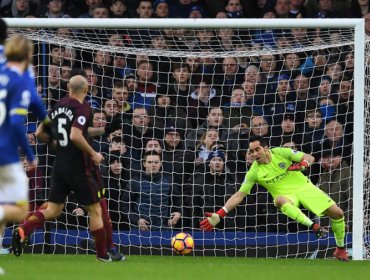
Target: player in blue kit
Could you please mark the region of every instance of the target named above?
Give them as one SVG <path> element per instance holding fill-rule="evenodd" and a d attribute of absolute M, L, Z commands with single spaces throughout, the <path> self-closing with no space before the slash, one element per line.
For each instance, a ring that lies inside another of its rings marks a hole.
<path fill-rule="evenodd" d="M 0 224 L 2 229 L 6 223 L 11 221 L 18 222 L 22 221 L 26 217 L 28 210 L 28 181 L 22 164 L 20 161 L 18 147 L 22 149 L 31 167 L 36 167 L 37 163 L 32 149 L 28 142 L 25 132 L 25 125 L 26 117 L 31 98 L 31 93 L 29 90 L 29 83 L 24 78 L 24 73 L 26 72 L 32 58 L 33 46 L 31 42 L 22 36 L 18 35 L 11 38 L 7 43 L 4 50 L 7 59 L 7 63 L 2 65 L 0 72 Z"/>

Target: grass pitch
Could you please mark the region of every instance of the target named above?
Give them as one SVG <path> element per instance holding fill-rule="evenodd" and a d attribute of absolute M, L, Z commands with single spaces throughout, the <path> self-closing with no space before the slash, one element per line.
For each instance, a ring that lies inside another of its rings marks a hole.
<path fill-rule="evenodd" d="M 29 280 L 35 279 L 40 280 L 92 280 L 97 279 L 101 280 L 136 279 L 160 280 L 192 279 L 232 280 L 243 279 L 263 280 L 274 279 L 282 280 L 287 279 L 301 280 L 306 279 L 314 280 L 325 279 L 349 279 L 353 280 L 370 279 L 370 261 L 352 261 L 344 263 L 333 260 L 279 259 L 228 258 L 216 257 L 168 256 L 164 257 L 156 256 L 128 256 L 126 261 L 122 262 L 106 263 L 97 262 L 93 255 L 35 255 L 25 254 L 18 258 L 13 255 L 0 255 L 0 266 L 5 270 L 5 274 L 0 279 Z"/>

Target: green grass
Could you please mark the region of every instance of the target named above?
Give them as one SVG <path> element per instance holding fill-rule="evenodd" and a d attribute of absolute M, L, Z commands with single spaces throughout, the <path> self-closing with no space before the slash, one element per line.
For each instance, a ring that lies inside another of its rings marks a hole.
<path fill-rule="evenodd" d="M 0 255 L 0 265 L 6 272 L 5 276 L 0 276 L 0 280 L 10 279 L 21 280 L 25 279 L 30 280 L 34 279 L 41 280 L 45 279 L 50 280 L 73 280 L 78 279 L 85 280 L 108 280 L 129 279 L 156 280 L 197 279 L 228 280 L 247 279 L 256 280 L 261 279 L 265 280 L 272 279 L 283 280 L 290 279 L 299 280 L 308 279 L 312 280 L 327 279 L 370 279 L 370 261 L 357 262 L 353 261 L 344 263 L 333 260 L 276 259 L 231 258 L 211 257 L 193 257 L 169 256 L 165 257 L 155 256 L 129 256 L 125 262 L 105 263 L 96 262 L 94 256 L 68 255 L 35 255 L 25 254 L 18 258 L 12 255 Z"/>

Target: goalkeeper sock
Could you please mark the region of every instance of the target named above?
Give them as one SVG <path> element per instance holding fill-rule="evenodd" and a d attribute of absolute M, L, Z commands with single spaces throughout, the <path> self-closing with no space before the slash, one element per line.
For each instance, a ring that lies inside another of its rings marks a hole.
<path fill-rule="evenodd" d="M 101 228 L 94 231 L 91 231 L 92 236 L 93 235 L 95 242 L 96 249 L 96 253 L 97 257 L 105 257 L 107 254 L 106 237 L 106 233 L 104 227 Z"/>
<path fill-rule="evenodd" d="M 313 224 L 313 221 L 306 216 L 299 208 L 290 203 L 285 203 L 280 207 L 280 211 L 287 216 L 292 219 L 298 222 L 299 223 L 309 227 Z"/>
<path fill-rule="evenodd" d="M 331 224 L 334 235 L 336 241 L 336 245 L 339 247 L 344 247 L 345 230 L 345 226 L 344 217 L 342 218 L 337 220 L 331 219 Z"/>
<path fill-rule="evenodd" d="M 30 234 L 32 232 L 37 228 L 41 226 L 42 226 L 45 221 L 45 217 L 43 213 L 42 212 L 38 210 L 31 215 L 21 227 L 22 227 L 26 236 Z"/>
<path fill-rule="evenodd" d="M 113 235 L 111 219 L 108 211 L 107 202 L 105 198 L 102 198 L 100 201 L 101 206 L 102 210 L 102 216 L 104 227 L 106 234 L 107 249 L 109 250 L 114 248 L 113 238 L 112 235 Z"/>

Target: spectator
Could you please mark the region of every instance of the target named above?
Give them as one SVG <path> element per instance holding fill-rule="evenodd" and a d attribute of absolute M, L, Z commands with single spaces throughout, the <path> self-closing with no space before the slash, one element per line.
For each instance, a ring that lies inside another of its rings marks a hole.
<path fill-rule="evenodd" d="M 197 169 L 202 170 L 203 170 L 204 165 L 208 157 L 211 152 L 211 148 L 214 142 L 219 141 L 219 134 L 217 129 L 211 128 L 206 129 L 199 139 L 199 143 L 195 148 L 196 154 L 196 158 L 195 162 Z"/>
<path fill-rule="evenodd" d="M 191 181 L 193 192 L 193 194 L 186 199 L 190 200 L 186 204 L 191 210 L 191 216 L 193 216 L 193 223 L 192 227 L 198 227 L 199 222 L 203 215 L 203 212 L 207 212 L 211 211 L 211 213 L 223 206 L 225 202 L 235 191 L 235 178 L 230 173 L 226 173 L 225 168 L 225 154 L 221 151 L 215 151 L 211 153 L 207 159 L 207 168 L 204 174 L 195 173 Z M 230 215 L 228 218 L 224 219 L 221 228 L 229 229 L 235 226 L 235 219 Z"/>
<path fill-rule="evenodd" d="M 133 97 L 133 108 L 140 107 L 144 107 L 148 109 L 149 107 L 153 106 L 155 101 L 155 97 L 158 91 L 158 89 L 154 81 L 154 77 L 153 66 L 151 62 L 147 61 L 140 61 L 137 67 L 136 74 L 138 78 L 137 86 L 137 91 Z"/>
<path fill-rule="evenodd" d="M 136 10 L 137 12 L 138 18 L 151 18 L 153 14 L 153 10 L 152 3 L 150 0 L 140 0 Z"/>
<path fill-rule="evenodd" d="M 363 17 L 365 21 L 365 34 L 368 36 L 370 36 L 370 12 L 365 15 Z"/>
<path fill-rule="evenodd" d="M 125 1 L 126 0 L 113 0 L 111 1 L 110 10 L 110 17 L 113 18 L 128 18 L 129 16 L 127 11 L 127 7 Z"/>
<path fill-rule="evenodd" d="M 193 5 L 192 0 L 178 0 L 176 1 L 171 1 L 173 2 L 170 6 L 169 10 L 169 14 L 171 18 L 188 18 L 189 15 L 191 11 L 191 9 Z"/>
<path fill-rule="evenodd" d="M 125 122 L 129 122 L 129 117 L 132 113 L 132 109 L 130 104 L 128 102 L 129 98 L 129 94 L 127 86 L 124 86 L 122 81 L 120 80 L 114 80 L 112 92 L 112 96 L 113 100 L 116 100 L 118 104 L 118 108 L 117 108 L 122 117 L 122 118 Z"/>
<path fill-rule="evenodd" d="M 206 14 L 204 10 L 201 6 L 197 5 L 193 5 L 195 6 L 192 6 L 191 11 L 188 17 L 191 18 L 202 18 L 206 17 Z"/>
<path fill-rule="evenodd" d="M 328 96 L 330 97 L 324 97 L 319 99 L 318 103 L 320 108 L 323 120 L 327 123 L 328 122 L 336 117 L 337 113 L 337 109 L 333 96 Z"/>
<path fill-rule="evenodd" d="M 274 9 L 275 13 L 278 18 L 289 18 L 290 16 L 290 1 L 288 0 L 277 0 Z"/>
<path fill-rule="evenodd" d="M 207 117 L 209 108 L 220 106 L 220 98 L 215 88 L 212 88 L 209 82 L 208 78 L 203 77 L 196 82 L 195 91 L 191 93 L 188 99 L 188 117 L 191 123 L 193 128 L 197 128 L 200 124 L 204 122 Z"/>
<path fill-rule="evenodd" d="M 63 9 L 64 3 L 64 1 L 62 0 L 48 0 L 47 9 L 46 13 L 42 16 L 40 17 L 53 18 L 68 18 L 71 16 L 69 15 L 64 13 Z"/>
<path fill-rule="evenodd" d="M 264 137 L 270 144 L 271 140 L 271 134 L 269 125 L 266 119 L 262 116 L 254 115 L 256 116 L 252 116 L 251 121 L 251 128 L 250 133 L 251 131 L 251 136 L 253 135 L 260 136 Z M 243 141 L 242 145 L 241 145 L 246 151 L 249 144 L 249 142 L 248 141 Z"/>
<path fill-rule="evenodd" d="M 169 6 L 167 0 L 156 0 L 153 5 L 154 5 L 154 17 L 159 18 L 168 18 L 169 16 Z"/>
<path fill-rule="evenodd" d="M 300 131 L 298 129 L 295 121 L 295 117 L 294 114 L 284 114 L 284 116 L 280 125 L 281 126 L 277 126 L 273 127 L 273 135 L 271 141 L 271 147 L 281 147 L 283 142 L 289 141 L 290 142 L 292 141 L 297 144 L 301 144 L 302 142 L 302 135 Z"/>
<path fill-rule="evenodd" d="M 348 80 L 342 80 L 339 87 L 339 91 L 338 95 L 339 97 L 337 105 L 337 120 L 345 125 L 345 134 L 347 134 L 349 138 L 348 140 L 352 143 L 353 133 L 352 135 L 353 130 L 354 118 L 354 93 L 352 83 L 352 81 Z"/>
<path fill-rule="evenodd" d="M 73 48 L 69 47 L 65 47 L 64 52 L 63 62 L 66 64 L 68 64 L 72 67 L 70 68 L 74 68 L 76 59 L 76 50 Z M 66 31 L 65 31 L 63 32 L 68 32 Z"/>
<path fill-rule="evenodd" d="M 108 204 L 108 208 L 111 219 L 113 229 L 118 230 L 127 229 L 127 227 L 123 224 L 128 222 L 124 214 L 120 210 L 120 198 L 122 194 L 125 190 L 126 186 L 129 181 L 128 171 L 122 161 L 123 161 L 120 153 L 116 151 L 112 151 L 108 157 L 108 173 L 104 174 L 103 172 L 103 176 L 105 183 L 104 196 L 106 197 Z"/>
<path fill-rule="evenodd" d="M 61 67 L 61 80 L 66 83 L 69 81 L 72 68 L 70 64 L 70 63 L 67 62 L 67 61 L 63 63 Z"/>
<path fill-rule="evenodd" d="M 94 54 L 93 63 L 92 65 L 94 73 L 99 77 L 99 83 L 105 88 L 111 88 L 112 86 L 112 79 L 113 75 L 111 66 L 111 62 L 112 60 L 109 52 L 105 51 L 97 50 Z M 111 97 L 109 96 L 103 96 L 106 97 Z"/>
<path fill-rule="evenodd" d="M 102 4 L 102 0 L 86 0 L 86 5 L 88 9 L 89 10 L 85 13 L 83 13 L 78 17 L 83 18 L 92 18 L 93 16 L 93 14 L 94 8 Z"/>
<path fill-rule="evenodd" d="M 221 103 L 223 104 L 228 103 L 232 94 L 232 90 L 234 86 L 239 84 L 240 85 L 243 81 L 243 77 L 239 72 L 239 67 L 237 59 L 234 57 L 227 57 L 223 59 L 222 64 L 222 68 L 220 84 L 223 85 L 221 94 L 222 98 Z"/>
<path fill-rule="evenodd" d="M 228 18 L 242 18 L 243 16 L 243 12 L 240 0 L 227 0 L 226 3 L 225 10 Z"/>
<path fill-rule="evenodd" d="M 188 105 L 187 100 L 190 93 L 194 91 L 194 87 L 190 84 L 191 70 L 190 65 L 183 63 L 174 63 L 172 67 L 172 71 L 173 83 L 169 87 L 169 94 L 172 100 L 170 101 L 175 105 L 185 107 Z"/>
<path fill-rule="evenodd" d="M 339 18 L 343 17 L 343 14 L 339 11 L 335 10 L 333 5 L 332 0 L 318 0 L 318 10 L 316 14 L 312 17 L 321 18 Z"/>
<path fill-rule="evenodd" d="M 235 86 L 232 92 L 232 95 L 230 99 L 230 106 L 224 109 L 224 114 L 226 122 L 226 127 L 227 127 L 238 133 L 249 132 L 248 129 L 250 126 L 250 119 L 252 115 L 252 111 L 251 111 L 249 106 L 247 106 L 247 102 L 246 93 L 242 87 Z"/>
<path fill-rule="evenodd" d="M 305 1 L 301 0 L 291 0 L 290 3 L 290 18 L 306 18 L 307 16 L 307 12 L 304 6 Z"/>
<path fill-rule="evenodd" d="M 57 101 L 58 101 L 62 98 L 67 95 L 67 86 L 65 82 L 61 80 L 60 66 L 58 65 L 51 64 L 48 68 L 48 100 L 49 104 L 48 105 L 49 108 L 53 107 Z"/>
<path fill-rule="evenodd" d="M 106 98 L 110 95 L 103 88 L 98 86 L 98 78 L 96 74 L 92 68 L 86 67 L 84 69 L 86 73 L 88 82 L 88 93 L 86 99 L 89 102 L 92 109 L 100 109 L 102 105 L 103 98 Z"/>
<path fill-rule="evenodd" d="M 102 153 L 108 153 L 108 142 L 107 135 L 103 135 L 97 136 L 92 139 L 92 147 L 93 147 L 95 151 Z M 95 128 L 103 127 L 105 128 L 107 124 L 107 119 L 106 115 L 104 111 L 96 110 L 98 111 L 93 111 L 92 119 L 92 126 Z"/>
<path fill-rule="evenodd" d="M 214 107 L 209 110 L 207 118 L 198 128 L 189 131 L 186 137 L 187 141 L 186 144 L 187 148 L 192 149 L 195 147 L 201 137 L 209 128 L 216 129 L 219 137 L 218 141 L 219 140 L 224 141 L 228 139 L 230 135 L 229 134 L 229 130 L 225 123 L 223 111 L 220 107 Z M 204 157 L 205 160 L 208 157 Z"/>
<path fill-rule="evenodd" d="M 344 70 L 343 68 L 344 75 L 342 75 L 348 79 L 353 79 L 354 63 L 354 55 L 353 51 L 349 51 L 348 53 L 345 53 L 344 62 Z"/>
<path fill-rule="evenodd" d="M 329 195 L 335 201 L 344 212 L 346 219 L 347 223 L 347 230 L 351 231 L 352 217 L 352 200 L 353 180 L 351 168 L 347 163 L 342 157 L 342 151 L 339 149 L 333 149 L 332 151 L 328 151 L 324 152 L 320 161 L 322 171 L 320 172 L 319 180 L 317 184 L 319 188 Z M 320 220 L 320 225 L 327 225 L 330 223 L 325 219 Z"/>
<path fill-rule="evenodd" d="M 261 81 L 260 81 L 264 86 L 262 90 L 260 91 L 266 94 L 276 92 L 276 84 L 278 76 L 278 72 L 276 58 L 274 55 L 261 55 L 260 58 L 261 62 L 260 63 L 260 72 L 259 70 Z"/>
<path fill-rule="evenodd" d="M 301 110 L 304 111 L 304 109 L 298 107 L 296 95 L 295 93 L 290 91 L 290 87 L 289 80 L 288 76 L 284 75 L 280 75 L 278 78 L 278 85 L 275 94 L 271 94 L 266 97 L 266 101 L 264 111 L 266 115 L 269 119 L 271 125 L 280 124 L 282 120 L 285 113 L 295 114 L 296 112 Z"/>
<path fill-rule="evenodd" d="M 318 161 L 322 156 L 322 155 L 333 150 L 333 149 L 337 148 L 341 151 L 343 159 L 350 165 L 351 163 L 352 146 L 344 132 L 343 124 L 334 119 L 326 123 L 324 130 L 324 138 L 321 144 L 314 148 L 314 151 L 319 151 L 315 153 L 315 157 Z"/>
<path fill-rule="evenodd" d="M 156 97 L 156 101 L 155 106 L 149 108 L 148 113 L 150 117 L 150 125 L 158 129 L 164 129 L 165 127 L 174 126 L 180 132 L 183 137 L 189 127 L 190 129 L 190 123 L 187 119 L 187 115 L 185 110 L 183 108 L 176 106 L 168 95 L 160 93 Z"/>
<path fill-rule="evenodd" d="M 58 65 L 60 67 L 63 63 L 64 59 L 64 55 L 65 49 L 63 46 L 55 45 L 51 44 L 53 45 L 50 45 L 50 64 Z"/>
<path fill-rule="evenodd" d="M 331 78 L 332 89 L 334 92 L 338 92 L 339 84 L 342 79 L 343 72 L 341 71 L 343 70 L 341 64 L 337 63 L 332 63 L 327 65 L 326 74 L 327 75 Z"/>
<path fill-rule="evenodd" d="M 10 17 L 21 18 L 31 14 L 32 16 L 33 10 L 33 4 L 29 2 L 31 1 L 29 0 L 13 0 L 7 5 L 6 5 L 2 8 L 1 15 L 3 17 Z"/>
<path fill-rule="evenodd" d="M 127 188 L 122 194 L 121 199 L 121 212 L 127 215 L 131 226 L 137 228 L 142 231 L 158 230 L 175 226 L 181 217 L 180 202 L 180 193 L 178 189 L 171 185 L 171 179 L 161 172 L 162 162 L 160 154 L 153 152 L 144 154 L 143 163 L 144 170 L 129 181 Z"/>
<path fill-rule="evenodd" d="M 317 146 L 323 139 L 324 137 L 324 124 L 325 124 L 322 118 L 322 114 L 320 109 L 310 109 L 306 111 L 305 123 L 303 131 L 304 135 L 302 149 L 305 153 L 307 153 L 311 154 L 313 151 L 313 147 Z"/>
<path fill-rule="evenodd" d="M 107 120 L 107 122 L 111 122 L 114 118 L 120 118 L 119 113 L 117 100 L 113 99 L 105 99 L 103 105 L 103 110 L 105 113 Z"/>
<path fill-rule="evenodd" d="M 142 150 L 147 141 L 151 139 L 162 139 L 163 137 L 161 133 L 156 129 L 149 126 L 150 119 L 148 115 L 147 110 L 143 108 L 138 107 L 133 110 L 132 119 L 132 125 L 124 124 L 124 133 L 128 138 L 127 146 L 131 149 L 132 157 L 137 160 L 141 160 L 142 156 Z"/>

